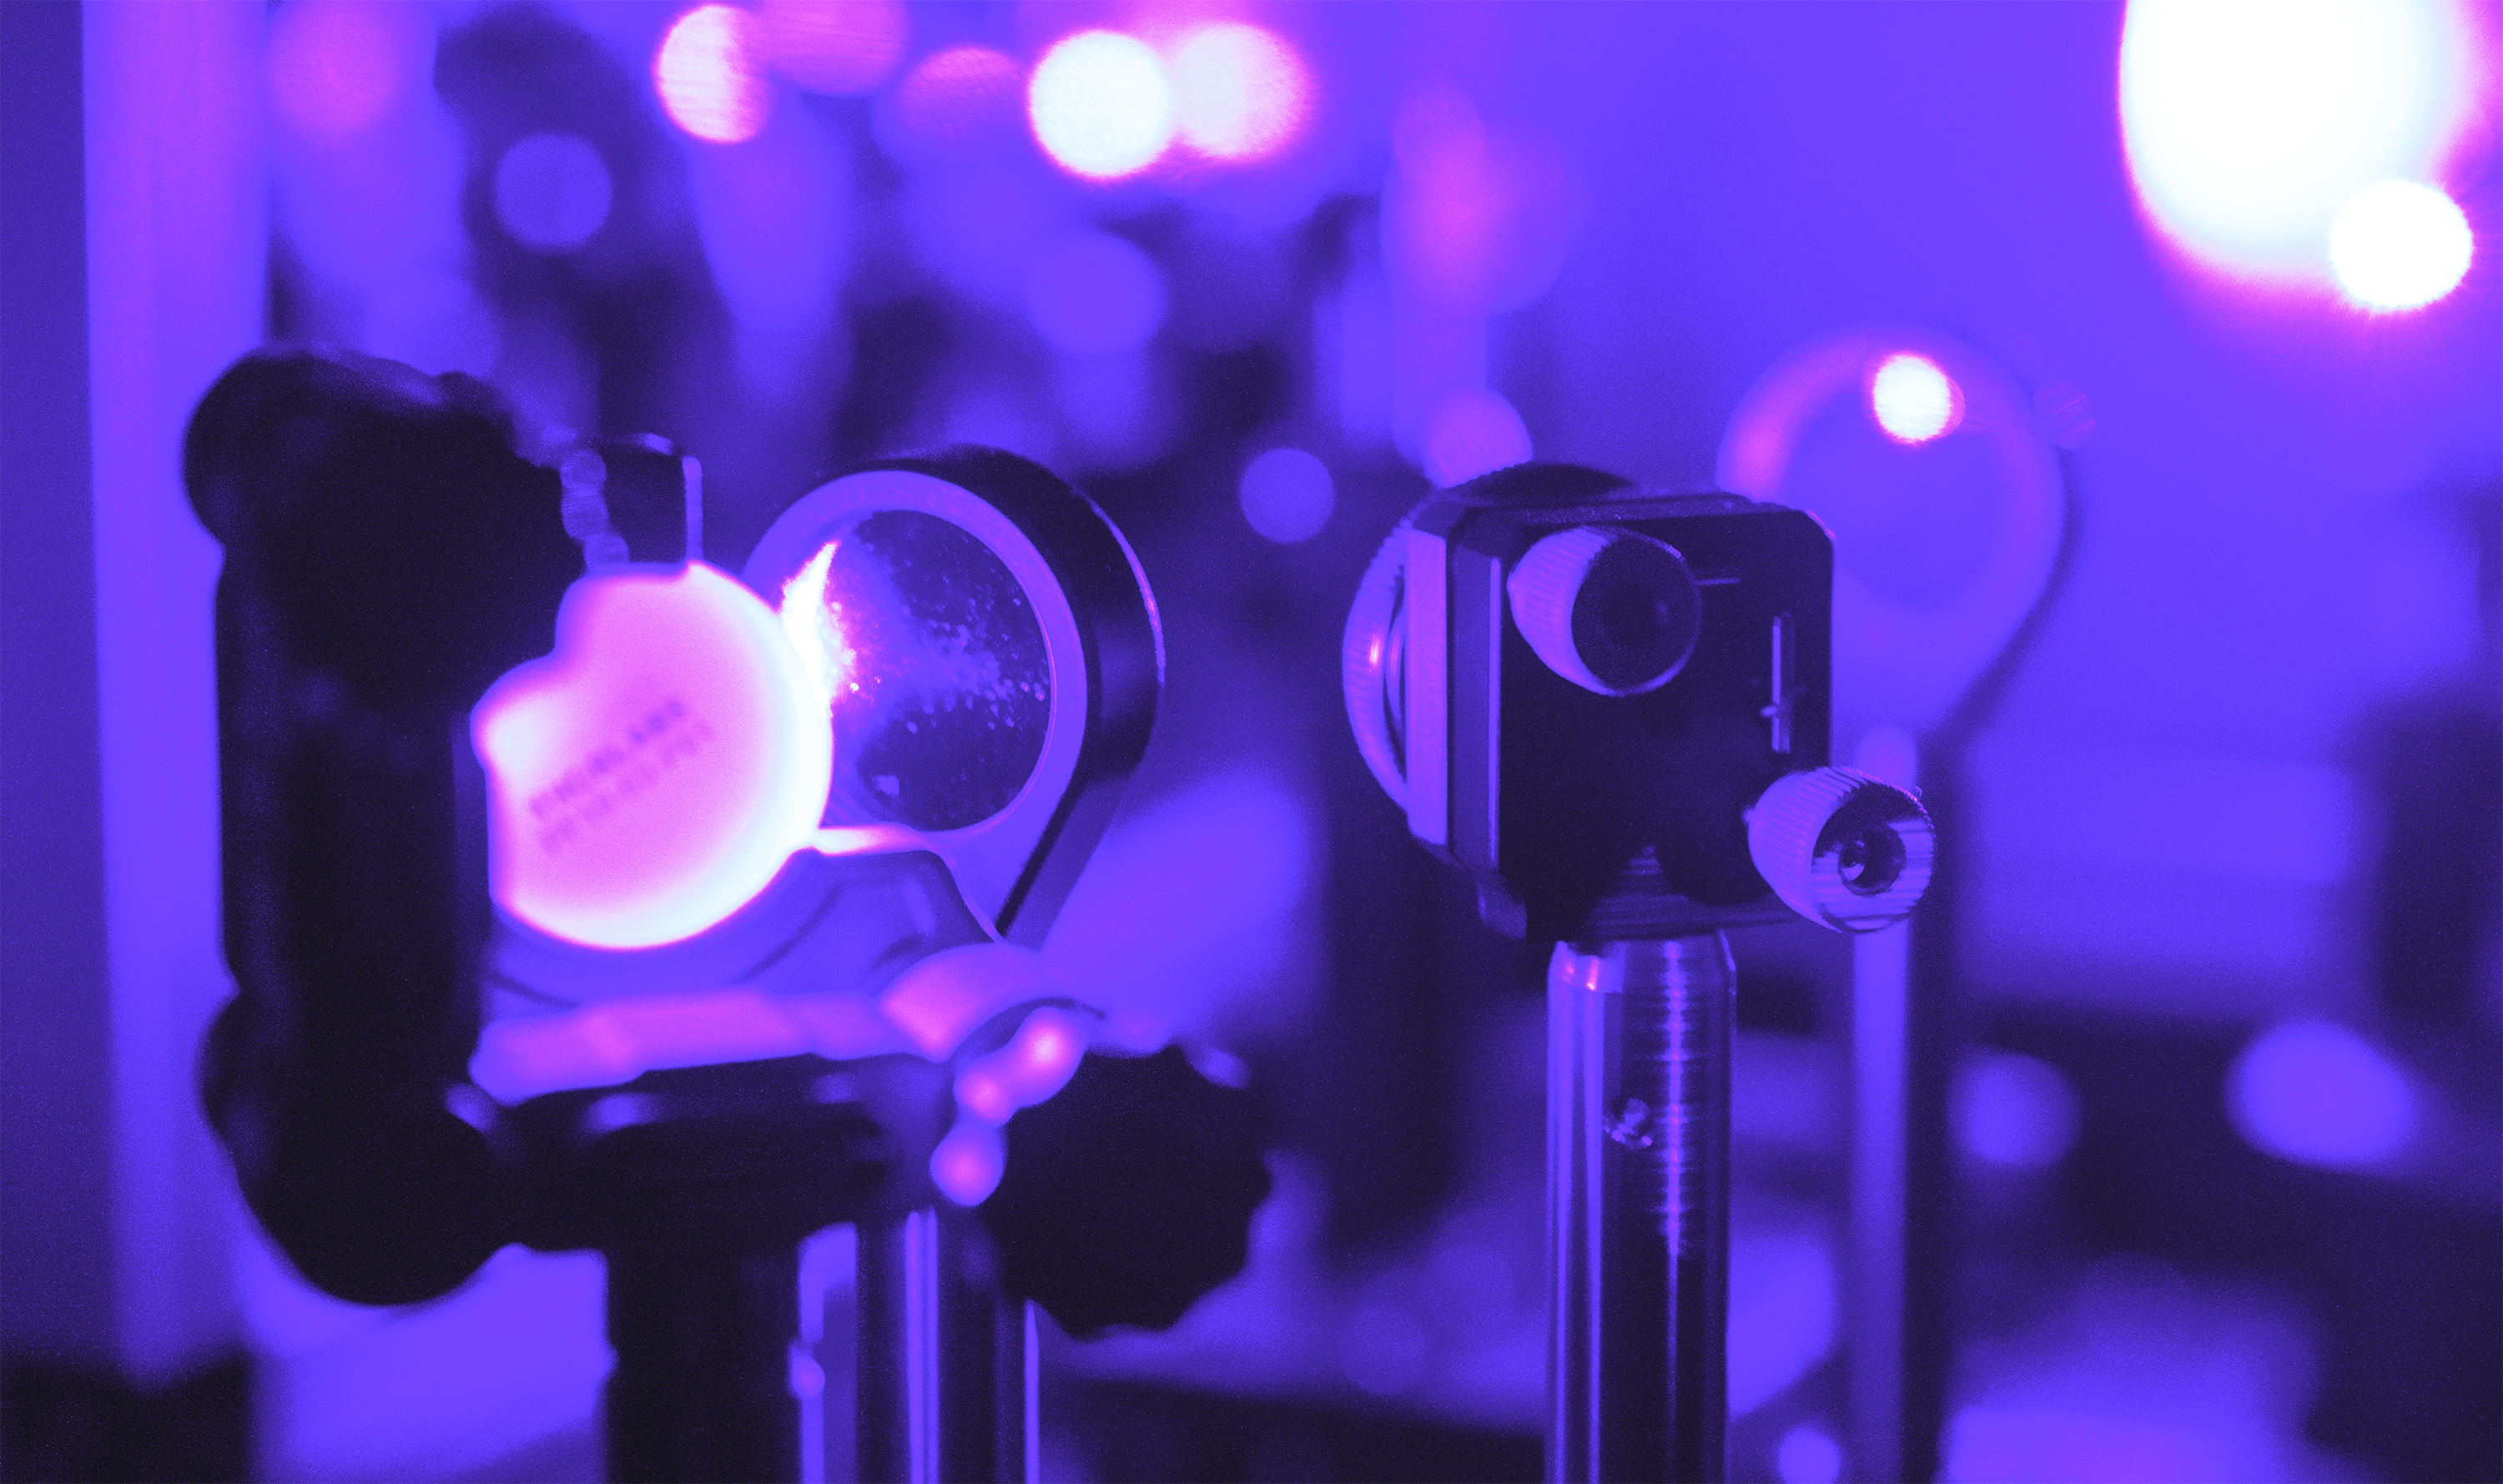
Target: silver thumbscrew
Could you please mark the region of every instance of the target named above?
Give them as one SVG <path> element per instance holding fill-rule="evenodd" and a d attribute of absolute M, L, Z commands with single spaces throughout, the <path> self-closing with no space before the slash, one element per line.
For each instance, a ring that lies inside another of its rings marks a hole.
<path fill-rule="evenodd" d="M 1891 926 L 1908 916 L 1928 888 L 1935 855 L 1935 835 L 1930 819 L 1913 794 L 1850 768 L 1826 767 L 1788 774 L 1767 789 L 1748 815 L 1749 847 L 1755 865 L 1778 896 L 1806 919 L 1841 932 L 1866 933 Z"/>

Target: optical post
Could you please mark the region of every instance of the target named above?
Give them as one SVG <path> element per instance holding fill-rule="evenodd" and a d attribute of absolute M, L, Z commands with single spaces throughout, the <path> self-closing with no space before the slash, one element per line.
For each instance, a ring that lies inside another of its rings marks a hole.
<path fill-rule="evenodd" d="M 2091 433 L 2091 410 L 2074 388 L 2030 388 L 1980 348 L 1926 325 L 1875 322 L 1836 328 L 1802 345 L 1765 370 L 1730 419 L 1717 464 L 1721 488 L 1863 522 L 1877 507 L 1924 510 L 1921 539 L 1839 553 L 1834 624 L 1834 729 L 1907 783 L 1916 770 L 1931 808 L 1953 810 L 1972 750 L 2054 602 L 2077 537 L 2071 473 L 2061 452 Z M 1942 901 L 1956 890 L 1959 836 L 1942 841 L 1921 924 L 1857 944 L 1851 1012 L 1851 1163 L 1841 1289 L 1849 1319 L 1843 1356 L 1850 1471 L 1866 1478 L 1929 1478 L 1938 1470 L 1950 1381 L 1954 1150 L 1949 1114 L 1955 1070 L 1966 1052 L 1964 995 Z M 1926 368 L 1949 417 L 1934 430 L 1887 428 L 1875 406 L 1876 378 L 1889 366 Z M 1800 458 L 1814 431 L 1837 406 L 1864 404 L 1885 436 L 1875 459 L 1846 469 Z M 1952 545 L 1972 554 L 1959 582 L 1907 596 L 1900 562 Z M 1931 439 L 1957 437 L 1971 459 L 1959 476 L 1931 461 L 1916 478 L 1924 497 L 1912 501 L 1900 478 L 1922 467 Z"/>
<path fill-rule="evenodd" d="M 784 512 L 739 579 L 700 559 L 693 464 L 650 439 L 577 449 L 551 470 L 515 454 L 511 420 L 483 384 L 331 352 L 250 355 L 211 388 L 189 430 L 185 474 L 199 517 L 226 550 L 217 604 L 226 958 L 238 987 L 208 1044 L 206 1103 L 255 1214 L 306 1279 L 339 1298 L 384 1305 L 440 1298 L 507 1243 L 605 1254 L 613 1368 L 603 1409 L 612 1479 L 788 1481 L 816 1476 L 818 1371 L 803 1341 L 799 1255 L 808 1233 L 847 1221 L 860 1232 L 860 1478 L 888 1482 L 1032 1477 L 1032 1299 L 1080 1334 L 1116 1322 L 1160 1327 L 1243 1264 L 1250 1214 L 1268 1187 L 1243 1094 L 1202 1080 L 1180 1052 L 1112 1057 L 1088 1049 L 1096 1015 L 1042 970 L 1034 951 L 1145 745 L 1162 674 L 1152 602 L 1119 533 L 1079 491 L 1013 455 L 968 449 L 893 461 L 827 484 Z M 1117 1195 L 1092 1172 L 1119 1153 Z"/>
<path fill-rule="evenodd" d="M 1838 931 L 1868 932 L 1904 918 L 1927 886 L 1934 842 L 1927 817 L 1907 793 L 1829 763 L 1832 547 L 1824 529 L 1802 513 L 1726 494 L 1662 495 L 1588 468 L 1531 464 L 1501 471 L 1426 499 L 1391 533 L 1360 587 L 1347 630 L 1343 680 L 1359 750 L 1423 844 L 1475 878 L 1483 917 L 1500 931 L 1558 944 L 1549 966 L 1548 1163 L 1551 1331 L 1547 1477 L 1561 1484 L 1726 1479 L 1726 1356 L 1730 1071 L 1735 972 L 1724 928 L 1800 915 Z"/>

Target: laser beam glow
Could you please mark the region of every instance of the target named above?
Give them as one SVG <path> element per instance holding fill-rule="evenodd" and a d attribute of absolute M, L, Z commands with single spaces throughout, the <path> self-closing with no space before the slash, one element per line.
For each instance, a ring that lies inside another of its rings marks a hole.
<path fill-rule="evenodd" d="M 498 907 L 559 939 L 600 948 L 641 948 L 678 941 L 710 928 L 748 902 L 814 834 L 832 778 L 833 735 L 771 610 L 734 578 L 698 561 L 671 573 L 630 568 L 578 581 L 559 611 L 555 653 L 502 676 L 473 711 L 472 739 L 490 781 L 490 889 Z"/>
<path fill-rule="evenodd" d="M 1006 1047 L 974 1061 L 956 1079 L 957 1100 L 964 1109 L 995 1125 L 1004 1125 L 1020 1109 L 1038 1104 L 1055 1096 L 1074 1074 L 1088 1042 L 1088 1029 L 1072 1012 L 1046 1007 L 1031 1013 Z"/>
<path fill-rule="evenodd" d="M 830 707 L 837 693 L 860 690 L 856 675 L 859 659 L 842 631 L 840 619 L 840 603 L 827 601 L 827 585 L 838 543 L 829 542 L 785 585 L 778 615 L 785 636 L 822 705 Z"/>

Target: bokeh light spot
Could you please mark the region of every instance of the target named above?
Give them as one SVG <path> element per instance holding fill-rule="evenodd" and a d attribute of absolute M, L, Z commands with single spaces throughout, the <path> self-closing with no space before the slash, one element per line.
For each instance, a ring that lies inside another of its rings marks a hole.
<path fill-rule="evenodd" d="M 2055 1066 L 2035 1058 L 1993 1050 L 1976 1055 L 1961 1068 L 1956 1094 L 1957 1133 L 1965 1149 L 1982 1162 L 2013 1168 L 2041 1169 L 2058 1162 L 2075 1141 L 2079 1119 L 2077 1099 L 2067 1078 Z"/>
<path fill-rule="evenodd" d="M 2463 60 L 2471 52 L 2449 7 L 2436 0 L 2131 0 L 2124 25 L 2120 58 L 2120 110 L 2130 165 L 2139 193 L 2158 224 L 2192 252 L 2234 268 L 2260 273 L 2318 272 L 2322 235 L 2341 204 L 2375 180 L 2428 171 L 2455 124 L 2465 96 Z"/>
<path fill-rule="evenodd" d="M 737 144 L 754 137 L 762 128 L 771 107 L 771 93 L 761 67 L 763 58 L 755 17 L 745 9 L 724 4 L 707 4 L 685 13 L 670 25 L 655 56 L 653 71 L 656 89 L 669 118 L 694 137 L 716 144 Z"/>
<path fill-rule="evenodd" d="M 1148 343 L 1164 320 L 1167 300 L 1163 276 L 1154 261 L 1135 244 L 1110 233 L 1088 232 L 1067 235 L 1044 250 L 1031 263 L 1025 277 L 1025 301 L 1030 319 L 1042 337 L 1060 350 L 1080 354 L 1106 354 L 1134 350 Z"/>
<path fill-rule="evenodd" d="M 1403 292 L 1413 292 L 1444 309 L 1471 315 L 1524 308 L 1544 294 L 1561 270 L 1585 212 L 1586 189 L 1580 168 L 1552 134 L 1523 121 L 1495 123 L 1481 117 L 1473 100 L 1457 89 L 1435 85 L 1404 98 L 1394 112 L 1391 134 L 1397 167 L 1385 190 L 1384 259 Z"/>
<path fill-rule="evenodd" d="M 283 119 L 308 135 L 333 140 L 358 133 L 378 121 L 409 80 L 420 74 L 429 41 L 421 19 L 399 5 L 294 2 L 281 7 L 272 17 L 264 61 L 273 106 Z"/>
<path fill-rule="evenodd" d="M 902 0 L 766 0 L 758 15 L 763 51 L 781 74 L 802 87 L 835 96 L 869 92 L 886 80 L 904 54 L 909 27 Z"/>
<path fill-rule="evenodd" d="M 2376 1048 L 2347 1028 L 2321 1020 L 2295 1020 L 2273 1028 L 2247 1046 L 2228 1075 L 2230 1112 L 2247 1140 L 2263 1151 L 2294 1163 L 2336 1167 L 2371 1164 L 2397 1153 L 2414 1132 L 2417 1119 L 2417 1096 L 2406 1074 Z"/>
<path fill-rule="evenodd" d="M 1157 160 L 1171 141 L 1175 124 L 1174 91 L 1161 61 L 1147 44 L 1121 33 L 1092 29 L 1067 38 L 1050 49 L 1036 67 L 1028 90 L 1028 109 L 1036 139 L 1055 162 L 1081 179 L 1111 181 L 1134 174 Z"/>
<path fill-rule="evenodd" d="M 1840 1445 L 1828 1433 L 1812 1425 L 1803 1424 L 1792 1429 L 1779 1442 L 1776 1457 L 1776 1469 L 1783 1484 L 1833 1484 L 1840 1477 L 1843 1459 Z"/>
<path fill-rule="evenodd" d="M 2387 181 L 2364 188 L 2341 209 L 2330 227 L 2329 248 L 2331 266 L 2340 286 L 2355 302 L 2376 310 L 2392 311 L 2419 308 L 2445 296 L 2464 279 L 2473 253 L 2473 234 L 2459 207 L 2440 189 L 2413 182 Z"/>
<path fill-rule="evenodd" d="M 555 651 L 501 677 L 473 711 L 473 741 L 490 782 L 489 887 L 497 905 L 533 928 L 568 941 L 604 949 L 645 948 L 689 937 L 717 924 L 758 894 L 815 831 L 831 778 L 833 740 L 772 611 L 738 580 L 699 560 L 674 570 L 640 568 L 594 576 L 573 585 L 557 616 Z"/>
<path fill-rule="evenodd" d="M 1487 388 L 1465 388 L 1449 393 L 1429 415 L 1423 441 L 1423 469 L 1436 486 L 1448 489 L 1493 470 L 1526 461 L 1533 455 L 1528 432 L 1514 407 L 1498 393 Z"/>
<path fill-rule="evenodd" d="M 932 53 L 909 68 L 895 90 L 895 118 L 909 145 L 953 152 L 1013 137 L 1019 118 L 1020 69 L 1012 59 L 997 51 L 977 46 L 961 46 Z"/>
<path fill-rule="evenodd" d="M 1838 1286 L 1834 1256 L 1825 1237 L 1815 1231 L 1794 1227 L 1734 1230 L 1730 1248 L 1731 1293 L 1728 1322 L 1727 1397 L 1732 1416 L 1747 1413 L 1800 1381 L 1831 1349 L 1834 1341 Z"/>
<path fill-rule="evenodd" d="M 1304 541 L 1320 532 L 1335 510 L 1334 481 L 1328 468 L 1317 455 L 1296 447 L 1272 448 L 1252 460 L 1241 475 L 1239 493 L 1245 519 L 1257 533 L 1274 542 L 1288 544 Z"/>
<path fill-rule="evenodd" d="M 493 190 L 497 219 L 508 234 L 523 245 L 543 252 L 563 252 L 581 246 L 603 225 L 611 209 L 613 188 L 610 174 L 600 152 L 588 141 L 571 134 L 540 133 L 524 136 L 507 148 L 497 166 Z"/>
<path fill-rule="evenodd" d="M 1285 41 L 1255 25 L 1224 22 L 1191 31 L 1171 55 L 1177 131 L 1188 146 L 1204 154 L 1227 161 L 1250 161 L 1275 154 L 1301 135 L 1311 112 L 1312 79 L 1299 56 Z"/>
<path fill-rule="evenodd" d="M 1962 390 L 1935 361 L 1913 353 L 1899 353 L 1885 357 L 1871 376 L 1869 387 L 1870 411 L 1883 430 L 1898 442 L 1908 444 L 1928 442 L 1953 430 L 1963 418 Z"/>

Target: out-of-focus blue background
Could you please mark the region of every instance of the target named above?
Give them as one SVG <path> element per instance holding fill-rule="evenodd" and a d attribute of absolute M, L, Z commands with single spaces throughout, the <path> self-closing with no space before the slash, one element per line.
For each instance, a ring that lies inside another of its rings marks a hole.
<path fill-rule="evenodd" d="M 196 1107 L 196 1038 L 220 999 L 208 594 L 218 556 L 184 505 L 173 456 L 189 407 L 233 355 L 267 341 L 326 341 L 494 382 L 541 449 L 576 434 L 660 432 L 704 461 L 708 554 L 734 567 L 780 506 L 851 460 L 954 439 L 1006 445 L 1077 478 L 1135 541 L 1167 623 L 1170 691 L 1150 759 L 1048 949 L 1081 995 L 1222 1043 L 1246 1059 L 1283 1135 L 1252 1268 L 1173 1332 L 1048 1350 L 1046 1467 L 1054 1478 L 1526 1477 L 1541 1390 L 1539 953 L 1488 935 L 1363 772 L 1339 706 L 1338 629 L 1373 546 L 1427 489 L 1533 455 L 1670 484 L 1710 482 L 1741 401 L 1838 335 L 1943 336 L 2023 412 L 1908 446 L 1882 433 L 1852 381 L 1789 431 L 1787 498 L 1825 515 L 1863 588 L 1930 614 L 1988 581 L 2015 500 L 1997 439 L 2057 470 L 2074 519 L 2058 586 L 1988 711 L 1944 712 L 2024 607 L 1850 692 L 1835 756 L 1908 734 L 1943 773 L 1966 877 L 1940 920 L 1962 1003 L 1946 1475 L 1961 1479 L 2473 1479 L 2503 1463 L 2503 20 L 2490 7 L 1996 5 L 511 4 L 287 3 L 6 7 L 6 501 L 5 1232 L 8 1476 L 594 1478 L 599 1261 L 505 1252 L 464 1292 L 414 1312 L 358 1310 L 306 1289 L 241 1214 Z M 1840 1266 L 1845 949 L 1805 928 L 1742 932 L 1731 1397 L 1738 1477 L 1846 1477 Z M 2387 307 L 2451 239 L 2341 209 L 2384 178 L 2442 189 L 2475 244 L 2463 277 L 2421 306 Z M 840 1327 L 849 1257 L 839 1232 L 814 1266 Z"/>

